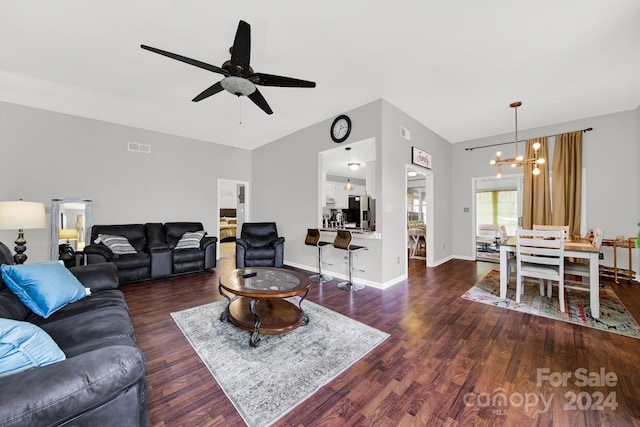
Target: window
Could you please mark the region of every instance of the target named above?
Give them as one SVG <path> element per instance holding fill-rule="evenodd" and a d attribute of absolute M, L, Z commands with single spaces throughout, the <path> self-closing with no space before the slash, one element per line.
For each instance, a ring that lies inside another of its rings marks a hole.
<path fill-rule="evenodd" d="M 513 236 L 518 225 L 518 203 L 517 190 L 480 191 L 476 193 L 476 224 L 487 224 L 504 225 L 509 236 Z"/>

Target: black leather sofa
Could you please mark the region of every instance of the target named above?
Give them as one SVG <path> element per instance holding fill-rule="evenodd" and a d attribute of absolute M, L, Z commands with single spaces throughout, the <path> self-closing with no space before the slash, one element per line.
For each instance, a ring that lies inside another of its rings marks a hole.
<path fill-rule="evenodd" d="M 118 274 L 120 283 L 131 283 L 212 269 L 216 267 L 216 247 L 217 237 L 204 235 L 197 248 L 175 249 L 178 242 L 185 233 L 200 232 L 204 231 L 202 223 L 198 222 L 170 222 L 166 223 L 127 224 L 123 225 L 96 225 L 92 227 L 91 236 L 91 244 L 85 246 L 84 251 L 87 264 L 114 262 L 118 267 Z M 100 234 L 124 236 L 134 248 L 136 253 L 128 254 L 116 254 L 103 243 L 94 243 Z"/>
<path fill-rule="evenodd" d="M 0 378 L 0 426 L 148 426 L 147 386 L 145 376 L 146 360 L 143 352 L 137 348 L 135 335 L 123 293 L 118 289 L 117 268 L 112 262 L 97 265 L 77 267 L 69 269 L 85 287 L 91 288 L 92 294 L 65 306 L 45 319 L 32 312 L 8 289 L 0 276 L 0 317 L 36 324 L 50 336 L 65 354 L 66 360 L 21 371 Z M 0 242 L 0 264 L 14 264 L 11 254 L 7 247 Z"/>
<path fill-rule="evenodd" d="M 272 222 L 262 222 L 258 223 L 243 223 L 240 238 L 236 239 L 236 268 L 253 267 L 283 267 L 284 253 L 284 246 L 285 238 L 278 236 L 276 224 Z"/>

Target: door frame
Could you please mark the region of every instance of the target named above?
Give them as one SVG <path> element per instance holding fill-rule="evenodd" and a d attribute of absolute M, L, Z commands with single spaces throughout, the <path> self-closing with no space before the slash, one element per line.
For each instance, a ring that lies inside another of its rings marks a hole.
<path fill-rule="evenodd" d="M 215 217 L 216 217 L 216 227 L 217 233 L 219 236 L 220 228 L 220 208 L 222 191 L 221 187 L 221 183 L 231 183 L 236 189 L 238 185 L 244 185 L 245 189 L 245 209 L 244 213 L 243 222 L 248 222 L 250 219 L 250 187 L 249 182 L 245 181 L 237 180 L 230 179 L 218 178 L 217 183 L 217 209 Z M 220 241 L 218 238 L 217 246 L 217 256 L 219 259 L 220 253 Z M 236 195 L 236 210 L 238 207 L 237 193 Z"/>
<path fill-rule="evenodd" d="M 476 177 L 472 178 L 472 193 L 471 208 L 472 230 L 470 237 L 471 252 L 474 260 L 477 260 L 477 246 L 476 242 L 477 234 L 477 218 L 476 195 L 478 183 L 482 181 L 489 181 L 497 183 L 503 182 L 507 180 L 517 180 L 516 187 L 518 200 L 517 213 L 519 227 L 521 223 L 522 213 L 523 178 L 523 174 L 516 174 L 512 175 L 505 175 L 501 178 L 497 178 L 494 176 Z M 494 189 L 495 190 L 505 189 L 505 186 L 496 185 Z"/>
<path fill-rule="evenodd" d="M 408 201 L 407 197 L 408 185 L 407 173 L 413 170 L 425 176 L 425 187 L 427 208 L 426 217 L 426 243 L 427 247 L 426 254 L 426 267 L 434 267 L 434 180 L 434 176 L 432 171 L 428 169 L 412 164 L 405 164 L 404 208 L 405 212 L 404 219 L 404 229 L 408 231 L 408 223 L 406 211 Z M 408 274 L 408 251 L 405 251 L 405 275 Z"/>

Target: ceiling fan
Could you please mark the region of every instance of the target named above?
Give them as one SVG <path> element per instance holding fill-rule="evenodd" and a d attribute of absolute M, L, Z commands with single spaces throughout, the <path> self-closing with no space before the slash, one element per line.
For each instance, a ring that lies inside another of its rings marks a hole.
<path fill-rule="evenodd" d="M 251 27 L 247 22 L 240 20 L 233 45 L 230 49 L 231 59 L 226 61 L 219 67 L 180 55 L 145 45 L 141 45 L 141 48 L 203 69 L 224 75 L 223 79 L 198 94 L 192 101 L 197 102 L 224 90 L 238 96 L 246 96 L 260 108 L 268 114 L 274 113 L 255 85 L 270 86 L 312 88 L 316 86 L 315 82 L 263 73 L 255 73 L 250 66 L 251 38 Z"/>

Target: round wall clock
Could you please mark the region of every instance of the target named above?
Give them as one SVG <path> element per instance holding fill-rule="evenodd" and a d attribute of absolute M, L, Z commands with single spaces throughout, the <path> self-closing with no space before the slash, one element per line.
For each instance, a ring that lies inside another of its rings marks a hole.
<path fill-rule="evenodd" d="M 345 115 L 340 115 L 333 122 L 330 129 L 331 138 L 337 143 L 341 143 L 345 141 L 348 137 L 351 131 L 351 121 L 349 117 Z"/>

